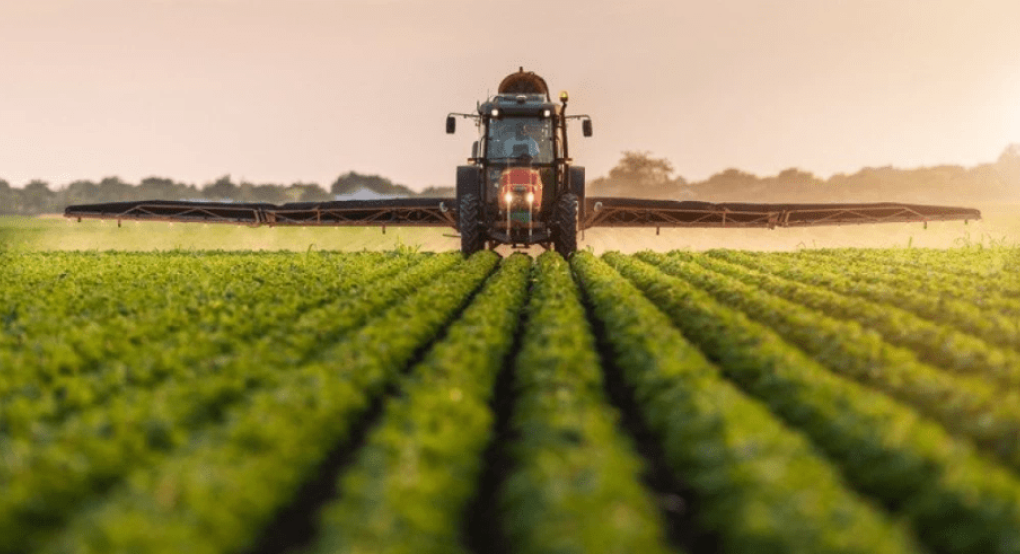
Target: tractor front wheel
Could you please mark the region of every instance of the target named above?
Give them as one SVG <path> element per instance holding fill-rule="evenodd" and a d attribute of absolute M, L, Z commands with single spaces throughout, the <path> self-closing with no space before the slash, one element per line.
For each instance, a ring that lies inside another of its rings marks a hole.
<path fill-rule="evenodd" d="M 563 194 L 557 201 L 554 213 L 552 233 L 554 248 L 565 260 L 577 250 L 577 232 L 578 196 L 572 193 Z"/>
<path fill-rule="evenodd" d="M 461 249 L 464 256 L 468 257 L 484 248 L 484 240 L 480 223 L 481 209 L 481 203 L 476 194 L 466 193 L 461 196 L 458 209 L 458 223 L 461 239 Z"/>

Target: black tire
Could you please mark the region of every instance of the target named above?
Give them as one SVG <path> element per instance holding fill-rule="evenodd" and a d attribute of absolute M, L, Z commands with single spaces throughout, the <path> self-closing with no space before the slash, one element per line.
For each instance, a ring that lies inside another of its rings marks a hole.
<path fill-rule="evenodd" d="M 480 223 L 481 205 L 478 195 L 468 193 L 461 195 L 458 211 L 458 223 L 461 239 L 461 249 L 464 256 L 468 257 L 484 248 L 484 239 Z"/>
<path fill-rule="evenodd" d="M 552 231 L 552 236 L 554 248 L 564 259 L 568 259 L 577 249 L 577 225 L 578 199 L 575 194 L 567 193 L 559 198 L 555 206 Z"/>

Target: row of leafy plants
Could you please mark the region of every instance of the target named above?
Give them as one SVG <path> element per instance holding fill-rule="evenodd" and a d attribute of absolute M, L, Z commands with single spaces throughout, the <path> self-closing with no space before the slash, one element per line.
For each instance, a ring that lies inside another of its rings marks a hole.
<path fill-rule="evenodd" d="M 190 376 L 202 375 L 247 345 L 263 338 L 287 337 L 294 322 L 308 313 L 347 297 L 375 279 L 386 278 L 412 265 L 412 258 L 405 256 L 384 260 L 359 256 L 339 267 L 331 264 L 314 264 L 314 271 L 290 272 L 279 271 L 285 260 L 268 256 L 260 265 L 250 268 L 229 259 L 203 260 L 203 264 L 182 264 L 172 257 L 163 256 L 165 263 L 151 265 L 141 278 L 163 293 L 162 299 L 133 294 L 130 290 L 107 290 L 97 285 L 68 284 L 74 288 L 85 286 L 95 295 L 124 306 L 124 313 L 113 317 L 101 315 L 87 321 L 67 320 L 45 309 L 38 317 L 62 327 L 51 330 L 19 320 L 24 332 L 39 338 L 30 344 L 0 349 L 0 364 L 16 369 L 5 373 L 0 390 L 0 432 L 15 434 L 25 431 L 30 424 L 55 421 L 131 389 L 152 387 L 172 375 L 178 380 L 184 377 L 179 368 L 186 367 Z M 176 271 L 175 265 L 187 267 L 190 271 Z M 188 282 L 180 283 L 182 274 L 187 275 Z"/>
<path fill-rule="evenodd" d="M 835 374 L 778 336 L 774 331 L 717 302 L 711 295 L 636 258 L 607 254 L 604 258 L 669 315 L 674 325 L 721 369 L 725 376 L 769 406 L 769 410 L 810 438 L 855 489 L 877 501 L 909 524 L 926 547 L 936 552 L 1020 552 L 1020 482 L 1010 471 L 978 454 L 968 442 L 954 439 L 941 426 L 885 395 Z"/>
<path fill-rule="evenodd" d="M 428 344 L 456 314 L 497 265 L 496 255 L 485 251 L 457 265 L 441 279 L 431 279 L 355 328 L 349 336 L 320 346 L 321 357 L 288 370 L 273 387 L 253 392 L 224 416 L 223 424 L 206 429 L 157 463 L 139 468 L 91 509 L 79 512 L 43 552 L 173 551 L 204 552 L 231 552 L 251 547 L 274 514 L 291 500 L 297 489 L 312 476 L 330 451 L 347 441 L 374 398 L 380 396 L 421 349 Z"/>
<path fill-rule="evenodd" d="M 1009 286 L 1010 290 L 1017 292 L 1020 284 L 1015 278 L 1016 272 L 1020 267 L 1020 246 L 1002 246 L 990 248 L 916 249 L 861 249 L 847 248 L 822 251 L 822 255 L 831 252 L 839 256 L 848 256 L 858 259 L 876 260 L 887 265 L 893 264 L 950 279 L 960 277 L 979 284 L 990 279 L 993 283 Z M 813 251 L 801 251 L 800 253 L 813 255 Z"/>
<path fill-rule="evenodd" d="M 933 298 L 906 285 L 894 286 L 884 283 L 865 282 L 846 275 L 847 271 L 853 272 L 854 261 L 846 261 L 836 264 L 830 261 L 813 262 L 806 259 L 757 256 L 738 252 L 726 252 L 722 254 L 732 259 L 738 259 L 742 264 L 786 278 L 822 287 L 838 293 L 856 296 L 880 303 L 900 307 L 932 321 L 946 324 L 1000 347 L 1020 351 L 1020 320 L 994 311 L 987 311 L 970 302 L 955 298 Z"/>
<path fill-rule="evenodd" d="M 510 464 L 493 501 L 509 550 L 527 552 L 663 552 L 672 550 L 660 494 L 648 485 L 647 469 L 607 392 L 606 373 L 619 374 L 676 480 L 692 491 L 680 504 L 694 509 L 695 523 L 727 552 L 1020 552 L 1020 415 L 1013 402 L 1018 381 L 1017 350 L 986 339 L 1000 328 L 965 328 L 956 320 L 933 319 L 913 305 L 920 293 L 890 280 L 854 278 L 876 262 L 856 256 L 839 272 L 832 255 L 717 253 L 575 255 L 569 264 L 557 255 L 497 257 L 486 251 L 463 261 L 459 255 L 329 254 L 52 255 L 49 259 L 0 254 L 18 262 L 0 269 L 1 362 L 0 407 L 0 552 L 232 552 L 253 550 L 278 516 L 303 501 L 297 494 L 336 452 L 353 451 L 320 518 L 311 552 L 466 552 L 467 518 L 494 435 L 493 393 L 497 374 L 513 373 L 508 443 L 496 445 Z M 971 275 L 959 270 L 946 282 L 962 288 Z"/>
<path fill-rule="evenodd" d="M 468 532 L 462 519 L 468 502 L 477 494 L 484 451 L 494 437 L 494 414 L 491 407 L 496 379 L 512 347 L 527 294 L 532 259 L 519 254 L 506 259 L 464 313 L 449 328 L 440 342 L 400 382 L 396 396 L 387 401 L 380 421 L 357 452 L 356 459 L 338 480 L 339 497 L 323 509 L 315 552 L 376 552 L 401 553 L 455 552 L 462 548 L 462 534 Z"/>
<path fill-rule="evenodd" d="M 793 257 L 818 261 L 840 267 L 849 276 L 862 281 L 899 287 L 923 293 L 936 298 L 954 298 L 972 303 L 987 311 L 994 311 L 1010 317 L 1020 317 L 1020 279 L 1011 271 L 1002 271 L 982 276 L 965 276 L 929 267 L 908 266 L 888 261 L 866 250 L 818 250 L 798 254 Z M 955 255 L 950 251 L 942 254 L 945 260 L 951 260 Z M 1020 250 L 1015 254 L 1020 258 Z M 853 264 L 845 264 L 850 259 Z"/>
<path fill-rule="evenodd" d="M 919 552 L 912 538 L 888 517 L 849 489 L 837 471 L 815 452 L 809 441 L 769 413 L 768 408 L 729 383 L 712 363 L 674 327 L 669 318 L 615 269 L 588 253 L 578 253 L 572 262 L 599 320 L 603 323 L 613 354 L 647 421 L 661 442 L 673 471 L 697 493 L 700 524 L 718 535 L 724 552 Z M 648 283 L 667 295 L 666 287 Z"/>
<path fill-rule="evenodd" d="M 237 346 L 237 350 L 213 355 L 205 365 L 172 364 L 177 358 L 171 353 L 163 353 L 172 367 L 168 378 L 149 387 L 141 386 L 129 387 L 101 404 L 90 406 L 56 422 L 29 422 L 26 434 L 3 436 L 6 459 L 0 470 L 0 483 L 5 484 L 5 493 L 0 499 L 0 533 L 8 538 L 1 547 L 15 553 L 69 516 L 75 508 L 91 498 L 99 496 L 124 479 L 133 468 L 156 464 L 171 452 L 191 441 L 195 433 L 229 419 L 230 408 L 263 389 L 269 395 L 286 379 L 292 378 L 294 369 L 324 356 L 322 345 L 336 342 L 356 331 L 381 310 L 396 303 L 450 269 L 460 257 L 455 254 L 425 257 L 404 273 L 380 283 L 367 283 L 359 293 L 336 297 L 333 302 L 307 312 L 275 332 Z"/>
<path fill-rule="evenodd" d="M 520 348 L 514 361 L 516 398 L 511 423 L 515 436 L 511 446 L 513 466 L 501 489 L 505 533 L 517 553 L 567 553 L 666 552 L 664 524 L 652 496 L 641 482 L 643 463 L 628 436 L 619 428 L 619 414 L 606 396 L 600 359 L 581 297 L 568 265 L 558 254 L 550 252 L 538 257 Z"/>
<path fill-rule="evenodd" d="M 795 303 L 838 319 L 854 321 L 879 333 L 885 342 L 909 349 L 925 362 L 961 375 L 972 375 L 985 377 L 1010 388 L 1020 387 L 1020 353 L 987 343 L 979 337 L 960 331 L 949 325 L 926 319 L 894 305 L 880 303 L 851 295 L 837 293 L 826 288 L 784 278 L 769 272 L 752 268 L 737 262 L 751 263 L 744 253 L 718 251 L 705 255 L 676 252 L 670 254 L 671 258 L 697 262 L 704 267 Z"/>
<path fill-rule="evenodd" d="M 884 392 L 938 421 L 945 428 L 973 442 L 1015 469 L 1020 468 L 1020 408 L 1015 391 L 1012 396 L 982 377 L 954 375 L 920 362 L 913 352 L 887 344 L 881 335 L 858 324 L 833 318 L 823 311 L 803 306 L 768 293 L 734 278 L 707 270 L 693 261 L 683 261 L 658 254 L 644 253 L 637 255 L 640 259 L 658 265 L 661 271 L 683 279 L 712 295 L 716 301 L 738 310 L 767 327 L 832 371 Z"/>

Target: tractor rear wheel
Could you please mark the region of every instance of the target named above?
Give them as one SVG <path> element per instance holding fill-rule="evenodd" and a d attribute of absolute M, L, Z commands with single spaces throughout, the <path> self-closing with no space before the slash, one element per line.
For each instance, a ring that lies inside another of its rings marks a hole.
<path fill-rule="evenodd" d="M 480 222 L 481 204 L 477 195 L 470 193 L 464 193 L 460 198 L 458 210 L 458 223 L 461 239 L 461 248 L 463 255 L 467 257 L 484 248 L 484 239 Z"/>
<path fill-rule="evenodd" d="M 577 250 L 577 227 L 578 197 L 572 193 L 568 193 L 561 196 L 557 201 L 554 212 L 552 235 L 554 248 L 565 260 Z"/>

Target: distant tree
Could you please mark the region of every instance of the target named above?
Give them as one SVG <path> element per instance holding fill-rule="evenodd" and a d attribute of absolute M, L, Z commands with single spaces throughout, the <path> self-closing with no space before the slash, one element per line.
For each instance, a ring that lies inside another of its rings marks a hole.
<path fill-rule="evenodd" d="M 767 186 L 766 182 L 754 175 L 735 168 L 730 168 L 713 175 L 706 180 L 692 185 L 697 192 L 697 198 L 712 201 L 736 201 L 759 202 L 768 201 L 773 193 Z"/>
<path fill-rule="evenodd" d="M 444 186 L 430 186 L 423 190 L 418 196 L 425 197 L 452 198 L 456 196 L 456 191 L 454 187 Z"/>
<path fill-rule="evenodd" d="M 147 177 L 140 182 L 136 191 L 136 197 L 140 199 L 167 200 L 181 200 L 198 197 L 200 194 L 195 186 L 182 183 L 178 183 L 169 178 L 153 177 Z"/>
<path fill-rule="evenodd" d="M 811 173 L 795 168 L 790 168 L 780 172 L 776 177 L 777 182 L 786 185 L 814 185 L 819 184 L 823 182 Z"/>
<path fill-rule="evenodd" d="M 233 194 L 232 199 L 241 202 L 255 202 L 259 201 L 257 197 L 256 186 L 253 182 L 242 181 L 237 185 L 237 189 Z"/>
<path fill-rule="evenodd" d="M 621 159 L 615 167 L 610 170 L 608 176 L 590 180 L 587 187 L 591 194 L 645 198 L 676 199 L 688 197 L 691 193 L 686 181 L 681 177 L 672 178 L 673 168 L 671 162 L 664 158 L 653 158 L 649 152 L 623 151 Z"/>
<path fill-rule="evenodd" d="M 746 187 L 755 185 L 760 180 L 754 175 L 735 168 L 730 168 L 713 175 L 706 181 L 706 184 L 719 189 L 736 188 Z"/>
<path fill-rule="evenodd" d="M 40 180 L 31 180 L 24 188 L 21 192 L 21 207 L 20 212 L 24 214 L 38 214 L 58 211 L 54 201 L 56 195 L 49 187 L 47 182 Z"/>
<path fill-rule="evenodd" d="M 258 185 L 254 185 L 246 196 L 252 200 L 249 201 L 271 203 L 278 204 L 287 202 L 289 199 L 289 194 L 287 188 L 282 185 L 276 184 L 262 184 Z M 242 195 L 245 196 L 245 185 L 248 183 L 242 183 Z"/>
<path fill-rule="evenodd" d="M 1004 194 L 1003 199 L 1015 199 L 1020 198 L 1020 144 L 1012 144 L 1003 151 L 995 165 L 995 170 L 998 174 L 1003 184 L 1003 188 Z"/>
<path fill-rule="evenodd" d="M 392 183 L 389 179 L 376 175 L 364 175 L 351 171 L 342 175 L 331 185 L 330 192 L 334 195 L 347 195 L 352 194 L 362 189 L 367 189 L 384 195 L 401 196 L 412 196 L 416 194 L 406 186 Z"/>
<path fill-rule="evenodd" d="M 19 211 L 20 205 L 17 191 L 11 188 L 9 184 L 6 180 L 0 179 L 0 215 L 8 215 L 17 214 Z"/>
<path fill-rule="evenodd" d="M 1003 164 L 1020 164 L 1020 143 L 1013 143 L 1006 147 L 998 159 L 998 163 Z"/>
<path fill-rule="evenodd" d="M 67 205 L 96 203 L 104 201 L 99 194 L 99 188 L 97 184 L 88 180 L 76 180 L 68 185 L 63 191 L 63 203 Z"/>
<path fill-rule="evenodd" d="M 649 152 L 624 151 L 622 158 L 614 168 L 609 171 L 608 181 L 624 184 L 631 184 L 652 187 L 674 183 L 670 176 L 674 172 L 671 162 L 664 158 L 652 158 Z M 678 184 L 686 184 L 681 178 Z"/>
<path fill-rule="evenodd" d="M 207 199 L 214 200 L 231 200 L 239 198 L 239 187 L 231 181 L 230 175 L 225 175 L 213 183 L 205 186 L 202 190 L 202 196 Z"/>
<path fill-rule="evenodd" d="M 330 194 L 318 184 L 314 183 L 305 183 L 297 182 L 289 186 L 288 193 L 289 197 L 294 201 L 301 202 L 321 202 L 331 200 Z"/>
<path fill-rule="evenodd" d="M 98 184 L 98 195 L 102 202 L 106 202 L 129 201 L 137 199 L 135 195 L 136 191 L 135 187 L 123 181 L 119 177 L 113 176 L 102 179 Z"/>

